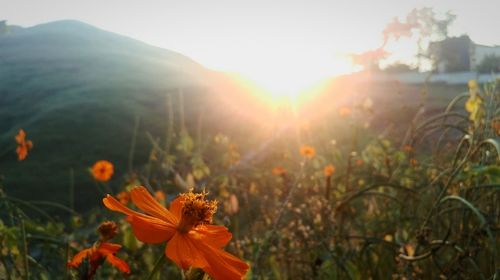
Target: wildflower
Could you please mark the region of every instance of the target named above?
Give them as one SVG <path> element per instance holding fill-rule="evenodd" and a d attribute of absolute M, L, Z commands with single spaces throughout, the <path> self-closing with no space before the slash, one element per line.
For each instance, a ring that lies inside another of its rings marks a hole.
<path fill-rule="evenodd" d="M 160 190 L 156 191 L 154 195 L 156 200 L 160 202 L 162 202 L 166 200 L 166 196 L 164 192 Z"/>
<path fill-rule="evenodd" d="M 224 204 L 224 208 L 225 212 L 229 215 L 233 215 L 237 213 L 239 210 L 239 204 L 237 196 L 234 194 L 230 194 L 228 198 L 228 199 L 225 200 Z"/>
<path fill-rule="evenodd" d="M 474 126 L 477 127 L 480 123 L 484 117 L 485 113 L 483 106 L 483 100 L 480 95 L 478 86 L 476 80 L 472 80 L 468 82 L 469 88 L 469 97 L 465 105 L 466 110 L 469 112 L 469 119 L 474 122 Z"/>
<path fill-rule="evenodd" d="M 305 157 L 310 159 L 314 157 L 316 153 L 314 148 L 310 146 L 307 145 L 303 145 L 300 149 L 300 151 L 301 155 Z"/>
<path fill-rule="evenodd" d="M 351 109 L 348 107 L 341 107 L 339 110 L 339 115 L 342 117 L 346 117 L 350 115 L 351 113 Z"/>
<path fill-rule="evenodd" d="M 469 90 L 476 90 L 478 89 L 478 85 L 476 80 L 469 80 L 468 83 Z"/>
<path fill-rule="evenodd" d="M 404 247 L 404 252 L 406 252 L 408 256 L 413 257 L 415 253 L 415 247 L 413 245 L 409 244 L 405 244 Z"/>
<path fill-rule="evenodd" d="M 279 166 L 272 168 L 272 174 L 278 176 L 282 176 L 286 174 L 287 172 L 287 171 L 284 167 L 280 166 Z"/>
<path fill-rule="evenodd" d="M 130 199 L 130 193 L 127 191 L 123 191 L 119 193 L 118 193 L 116 197 L 122 204 L 127 205 L 129 203 Z"/>
<path fill-rule="evenodd" d="M 500 119 L 496 118 L 491 121 L 491 126 L 492 130 L 497 134 L 495 135 L 499 135 L 500 137 Z"/>
<path fill-rule="evenodd" d="M 185 270 L 191 267 L 200 268 L 216 280 L 223 280 L 241 279 L 249 268 L 246 263 L 223 250 L 224 246 L 228 243 L 232 236 L 224 226 L 211 225 L 212 217 L 216 210 L 218 202 L 205 200 L 206 192 L 196 194 L 191 191 L 179 195 L 171 204 L 169 211 L 158 203 L 144 187 L 140 186 L 131 190 L 131 198 L 133 203 L 146 214 L 134 211 L 128 208 L 109 195 L 103 199 L 104 205 L 111 210 L 127 214 L 127 220 L 131 225 L 136 238 L 146 243 L 159 243 L 167 241 L 165 255 L 173 261 L 180 267 Z"/>
<path fill-rule="evenodd" d="M 25 132 L 23 129 L 20 129 L 18 133 L 15 137 L 16 142 L 19 144 L 21 144 L 21 143 L 25 142 L 26 133 Z"/>
<path fill-rule="evenodd" d="M 99 226 L 97 230 L 101 237 L 101 241 L 106 241 L 114 237 L 117 233 L 118 228 L 116 224 L 117 223 L 115 223 L 111 221 L 108 221 L 104 222 Z"/>
<path fill-rule="evenodd" d="M 410 153 L 414 152 L 414 148 L 410 145 L 406 144 L 407 145 L 404 145 L 403 149 L 406 153 Z"/>
<path fill-rule="evenodd" d="M 371 111 L 373 106 L 373 102 L 371 98 L 367 97 L 364 101 L 362 105 L 363 109 L 367 111 Z"/>
<path fill-rule="evenodd" d="M 79 266 L 85 258 L 88 258 L 90 264 L 90 268 L 87 279 L 91 279 L 93 275 L 95 275 L 96 271 L 102 263 L 103 259 L 120 270 L 125 273 L 130 273 L 130 269 L 127 263 L 114 255 L 120 250 L 121 246 L 117 244 L 101 242 L 97 242 L 91 247 L 83 250 L 76 254 L 71 261 L 67 263 L 67 266 L 75 268 Z"/>
<path fill-rule="evenodd" d="M 114 255 L 121 249 L 121 245 L 105 242 L 117 235 L 117 226 L 115 222 L 107 221 L 101 224 L 98 229 L 100 236 L 100 240 L 94 243 L 92 247 L 83 250 L 76 254 L 71 261 L 67 263 L 68 267 L 76 268 L 82 263 L 84 259 L 88 258 L 90 266 L 90 269 L 85 279 L 91 279 L 95 274 L 97 270 L 103 262 L 103 259 L 120 270 L 125 273 L 130 273 L 130 269 L 127 263 Z"/>
<path fill-rule="evenodd" d="M 323 172 L 324 170 L 324 173 L 325 177 L 331 177 L 332 175 L 335 171 L 335 167 L 331 164 L 330 164 L 326 166 L 325 165 Z"/>
<path fill-rule="evenodd" d="M 29 150 L 33 148 L 33 143 L 30 139 L 26 141 L 26 134 L 24 130 L 20 129 L 18 133 L 15 137 L 15 139 L 18 145 L 16 149 L 16 152 L 18 156 L 18 160 L 20 161 L 24 160 L 27 156 Z"/>
<path fill-rule="evenodd" d="M 410 166 L 414 167 L 418 165 L 418 163 L 417 159 L 413 158 L 411 158 L 409 162 L 410 164 Z"/>
<path fill-rule="evenodd" d="M 92 168 L 92 174 L 95 179 L 99 181 L 108 181 L 111 177 L 113 174 L 114 170 L 113 165 L 111 162 L 104 160 L 100 160 L 95 163 Z"/>
<path fill-rule="evenodd" d="M 357 159 L 355 163 L 357 167 L 358 166 L 362 166 L 364 163 L 363 159 Z"/>

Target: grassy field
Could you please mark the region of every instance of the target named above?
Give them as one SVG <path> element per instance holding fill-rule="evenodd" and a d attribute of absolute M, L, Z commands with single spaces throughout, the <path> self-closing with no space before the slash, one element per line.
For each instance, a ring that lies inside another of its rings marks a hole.
<path fill-rule="evenodd" d="M 61 64 L 61 57 L 33 64 L 42 57 L 10 56 L 15 51 L 10 46 L 19 45 L 35 31 L 29 30 L 23 36 L 6 39 L 0 37 L 0 59 L 14 71 L 0 70 L 0 238 L 0 279 L 123 279 L 208 279 L 239 279 L 243 274 L 248 279 L 495 279 L 499 277 L 500 170 L 498 166 L 500 152 L 498 110 L 500 104 L 498 84 L 449 86 L 441 84 L 417 85 L 363 82 L 348 76 L 325 83 L 323 87 L 296 100 L 268 103 L 269 98 L 250 91 L 227 76 L 210 72 L 182 57 L 119 38 L 106 55 L 115 58 L 115 62 L 84 59 Z M 96 42 L 109 43 L 109 35 L 77 23 L 40 27 L 50 34 L 39 38 L 43 42 L 54 42 L 54 34 L 75 27 L 108 39 Z M 114 171 L 109 181 L 93 163 L 108 160 Z M 15 151 L 31 140 L 34 144 L 24 160 L 17 160 Z M 188 68 L 165 67 L 169 55 L 173 55 L 172 65 L 182 64 Z M 26 139 L 14 139 L 20 128 L 26 131 Z M 110 252 L 103 244 L 110 242 L 120 245 Z M 165 58 L 152 63 L 147 58 L 157 55 Z M 208 191 L 206 197 L 190 194 L 191 189 L 198 193 Z M 205 199 L 218 201 L 217 209 Z M 182 203 L 172 202 L 180 194 Z M 132 213 L 123 206 L 145 214 Z M 94 50 L 86 54 L 99 57 Z M 120 199 L 114 205 L 111 196 Z M 131 64 L 120 64 L 124 58 Z"/>

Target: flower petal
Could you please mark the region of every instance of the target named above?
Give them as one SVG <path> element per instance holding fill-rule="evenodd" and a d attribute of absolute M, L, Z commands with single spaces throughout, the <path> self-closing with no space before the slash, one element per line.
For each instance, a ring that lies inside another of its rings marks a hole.
<path fill-rule="evenodd" d="M 185 234 L 176 233 L 168 243 L 165 250 L 165 254 L 180 267 L 185 270 L 191 266 L 201 268 L 208 266 L 208 264 L 206 260 L 196 247 L 193 241 Z"/>
<path fill-rule="evenodd" d="M 132 201 L 138 208 L 142 210 L 148 214 L 160 219 L 164 220 L 173 224 L 178 224 L 178 219 L 163 206 L 159 202 L 153 198 L 149 192 L 142 186 L 133 188 L 130 192 Z"/>
<path fill-rule="evenodd" d="M 159 243 L 164 242 L 171 239 L 174 234 L 176 230 L 175 226 L 164 221 L 156 218 L 152 217 L 145 218 L 140 216 L 133 215 L 127 217 L 127 221 L 132 225 L 132 229 L 134 234 L 136 238 L 143 242 L 148 243 Z"/>
<path fill-rule="evenodd" d="M 194 231 L 184 234 L 176 233 L 167 245 L 165 254 L 180 267 L 187 270 L 190 266 L 203 269 L 207 273 L 216 280 L 241 280 L 246 273 L 249 267 L 245 262 L 219 248 L 210 245 L 202 240 L 208 236 L 214 237 L 210 235 L 216 232 L 222 232 L 221 227 L 215 226 L 207 231 L 209 235 L 204 236 Z"/>
<path fill-rule="evenodd" d="M 169 210 L 176 218 L 180 220 L 182 215 L 182 211 L 183 201 L 186 199 L 178 195 L 178 197 L 176 198 L 171 202 Z"/>
<path fill-rule="evenodd" d="M 91 252 L 91 249 L 84 249 L 75 255 L 71 261 L 67 263 L 67 266 L 72 267 L 78 267 L 84 259 L 88 257 L 88 256 Z"/>
<path fill-rule="evenodd" d="M 122 246 L 118 244 L 110 243 L 101 243 L 98 249 L 102 254 L 113 254 L 119 251 Z"/>
<path fill-rule="evenodd" d="M 223 279 L 224 280 L 240 280 L 244 277 L 246 273 L 249 268 L 248 264 L 236 257 L 228 253 L 221 249 L 210 246 L 202 242 L 196 244 L 199 250 L 205 257 L 208 263 L 207 267 L 200 267 L 213 278 L 217 280 Z"/>
<path fill-rule="evenodd" d="M 123 260 L 117 257 L 112 254 L 108 254 L 107 256 L 106 254 L 106 261 L 120 270 L 125 273 L 130 273 L 130 269 L 128 264 Z"/>
<path fill-rule="evenodd" d="M 197 227 L 189 233 L 191 234 L 194 233 L 200 234 L 200 241 L 205 243 L 216 248 L 221 248 L 225 246 L 232 239 L 232 235 L 225 226 L 207 225 L 203 225 Z"/>
<path fill-rule="evenodd" d="M 149 217 L 143 214 L 132 210 L 122 204 L 113 197 L 108 194 L 104 199 L 103 197 L 103 204 L 109 209 L 113 211 L 120 212 L 129 216 L 135 215 L 136 216 Z"/>

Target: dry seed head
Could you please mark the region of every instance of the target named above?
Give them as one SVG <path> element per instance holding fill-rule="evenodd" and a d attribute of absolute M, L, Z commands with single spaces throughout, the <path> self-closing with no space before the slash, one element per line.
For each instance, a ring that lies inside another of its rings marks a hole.
<path fill-rule="evenodd" d="M 101 224 L 97 230 L 98 232 L 101 236 L 100 240 L 104 242 L 114 237 L 117 233 L 118 228 L 115 222 L 111 221 L 106 221 L 102 223 Z"/>

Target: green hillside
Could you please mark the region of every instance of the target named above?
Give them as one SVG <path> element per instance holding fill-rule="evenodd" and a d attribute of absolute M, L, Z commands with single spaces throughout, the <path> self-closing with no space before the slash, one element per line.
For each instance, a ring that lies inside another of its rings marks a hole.
<path fill-rule="evenodd" d="M 186 57 L 177 53 L 154 47 L 132 39 L 107 32 L 77 21 L 60 21 L 27 28 L 12 28 L 10 32 L 0 36 L 0 174 L 4 175 L 6 188 L 9 194 L 27 199 L 47 200 L 63 202 L 68 200 L 69 169 L 75 169 L 77 208 L 83 208 L 89 196 L 96 195 L 95 186 L 85 170 L 97 160 L 107 159 L 115 163 L 116 173 L 115 180 L 120 180 L 125 168 L 136 117 L 140 119 L 141 132 L 147 131 L 156 136 L 164 136 L 166 125 L 166 96 L 181 90 L 188 96 L 204 97 L 208 94 L 207 79 L 211 74 L 203 67 Z M 20 128 L 25 129 L 36 146 L 25 161 L 19 163 L 16 158 L 14 136 Z M 149 151 L 150 145 L 143 132 L 137 138 L 136 160 L 143 162 Z"/>
<path fill-rule="evenodd" d="M 340 80 L 326 86 L 316 95 L 302 102 L 297 116 L 291 116 L 286 111 L 272 110 L 259 98 L 248 93 L 253 89 L 240 86 L 235 78 L 208 70 L 183 55 L 156 47 L 75 21 L 58 21 L 28 28 L 12 27 L 0 37 L 0 175 L 4 176 L 4 184 L 9 195 L 30 200 L 46 200 L 67 203 L 69 199 L 70 169 L 74 170 L 75 193 L 77 210 L 89 209 L 88 200 L 95 204 L 99 193 L 87 170 L 96 160 L 107 159 L 114 163 L 116 172 L 110 184 L 116 187 L 123 183 L 136 120 L 140 119 L 135 150 L 135 168 L 143 168 L 152 147 L 146 133 L 164 141 L 170 116 L 174 116 L 175 131 L 179 131 L 182 113 L 191 135 L 200 140 L 199 130 L 202 130 L 204 145 L 217 132 L 227 133 L 238 142 L 243 154 L 253 155 L 253 159 L 264 157 L 263 147 L 269 147 L 269 135 L 275 135 L 275 131 L 294 130 L 286 123 L 300 115 L 299 122 L 308 123 L 323 135 L 332 128 L 333 122 L 343 122 L 337 115 L 337 107 L 362 102 L 369 95 L 376 104 L 385 104 L 384 110 L 376 110 L 372 127 L 379 128 L 391 126 L 390 120 L 412 119 L 422 101 L 421 86 L 396 85 L 390 84 L 370 85 Z M 453 87 L 435 85 L 430 87 L 426 102 L 432 111 L 440 111 L 459 90 Z M 16 159 L 14 136 L 20 128 L 25 129 L 35 146 L 25 161 L 20 162 Z M 327 124 L 316 121 L 320 118 L 332 120 Z M 283 127 L 277 127 L 272 123 L 282 123 Z M 170 112 L 166 101 L 171 100 Z"/>

